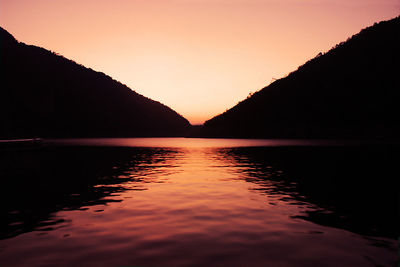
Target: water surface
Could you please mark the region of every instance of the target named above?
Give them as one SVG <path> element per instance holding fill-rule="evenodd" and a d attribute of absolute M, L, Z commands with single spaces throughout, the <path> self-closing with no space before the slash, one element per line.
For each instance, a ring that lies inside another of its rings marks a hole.
<path fill-rule="evenodd" d="M 278 140 L 192 139 L 169 138 L 114 139 L 49 140 L 43 148 L 1 152 L 2 199 L 1 212 L 5 215 L 0 227 L 0 262 L 5 266 L 393 266 L 397 259 L 395 190 L 386 172 L 388 147 L 350 142 Z"/>

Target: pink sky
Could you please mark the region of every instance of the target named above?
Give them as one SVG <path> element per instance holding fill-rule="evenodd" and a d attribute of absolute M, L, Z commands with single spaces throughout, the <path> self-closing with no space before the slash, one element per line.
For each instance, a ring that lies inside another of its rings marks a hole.
<path fill-rule="evenodd" d="M 280 78 L 292 71 L 309 59 L 378 21 L 390 19 L 400 14 L 400 0 L 188 0 L 115 0 L 111 1 L 101 0 L 0 0 L 0 25 L 12 34 L 20 41 L 49 49 L 88 67 L 105 73 L 125 84 L 139 93 L 168 105 L 195 124 L 201 123 L 231 107 L 251 93 L 269 84 L 272 78 Z"/>

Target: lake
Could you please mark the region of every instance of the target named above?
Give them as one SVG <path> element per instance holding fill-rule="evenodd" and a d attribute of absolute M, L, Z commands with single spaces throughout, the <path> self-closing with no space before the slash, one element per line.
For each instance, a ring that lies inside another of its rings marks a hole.
<path fill-rule="evenodd" d="M 388 171 L 392 165 L 391 146 L 377 143 L 348 141 L 330 141 L 164 138 L 110 138 L 106 139 L 83 139 L 45 140 L 42 147 L 0 151 L 1 199 L 0 266 L 395 266 L 398 258 L 397 236 L 398 191 L 392 174 Z"/>

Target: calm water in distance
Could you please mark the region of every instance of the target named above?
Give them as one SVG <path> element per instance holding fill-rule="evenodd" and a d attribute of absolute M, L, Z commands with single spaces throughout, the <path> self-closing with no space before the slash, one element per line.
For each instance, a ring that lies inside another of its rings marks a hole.
<path fill-rule="evenodd" d="M 12 151 L 0 151 L 2 166 L 0 170 L 3 186 L 1 211 L 5 219 L 1 222 L 0 266 L 395 266 L 397 258 L 397 241 L 392 218 L 390 185 L 384 185 L 385 149 L 377 145 L 364 145 L 352 142 L 277 140 L 200 139 L 182 138 L 110 138 L 106 139 L 82 139 L 48 140 L 43 148 Z"/>
<path fill-rule="evenodd" d="M 207 148 L 211 147 L 215 148 L 232 147 L 266 147 L 299 146 L 344 145 L 356 145 L 364 142 L 361 141 L 337 140 L 307 140 L 273 139 L 224 139 L 202 138 L 83 138 L 81 139 L 62 139 L 48 140 L 47 142 L 52 144 L 63 145 L 95 146 L 131 147 L 148 147 L 152 148 L 157 147 L 193 148 Z"/>

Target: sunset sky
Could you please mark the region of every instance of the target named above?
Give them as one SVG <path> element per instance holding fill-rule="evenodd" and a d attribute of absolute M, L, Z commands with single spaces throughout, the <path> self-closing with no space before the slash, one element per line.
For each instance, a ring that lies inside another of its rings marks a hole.
<path fill-rule="evenodd" d="M 141 94 L 166 104 L 188 119 L 193 124 L 201 123 L 233 106 L 249 94 L 269 84 L 273 78 L 280 78 L 292 71 L 309 59 L 378 21 L 390 19 L 400 14 L 400 0 L 168 0 L 0 0 L 0 25 L 22 42 L 37 45 L 58 53 L 88 67 L 107 74 Z"/>

